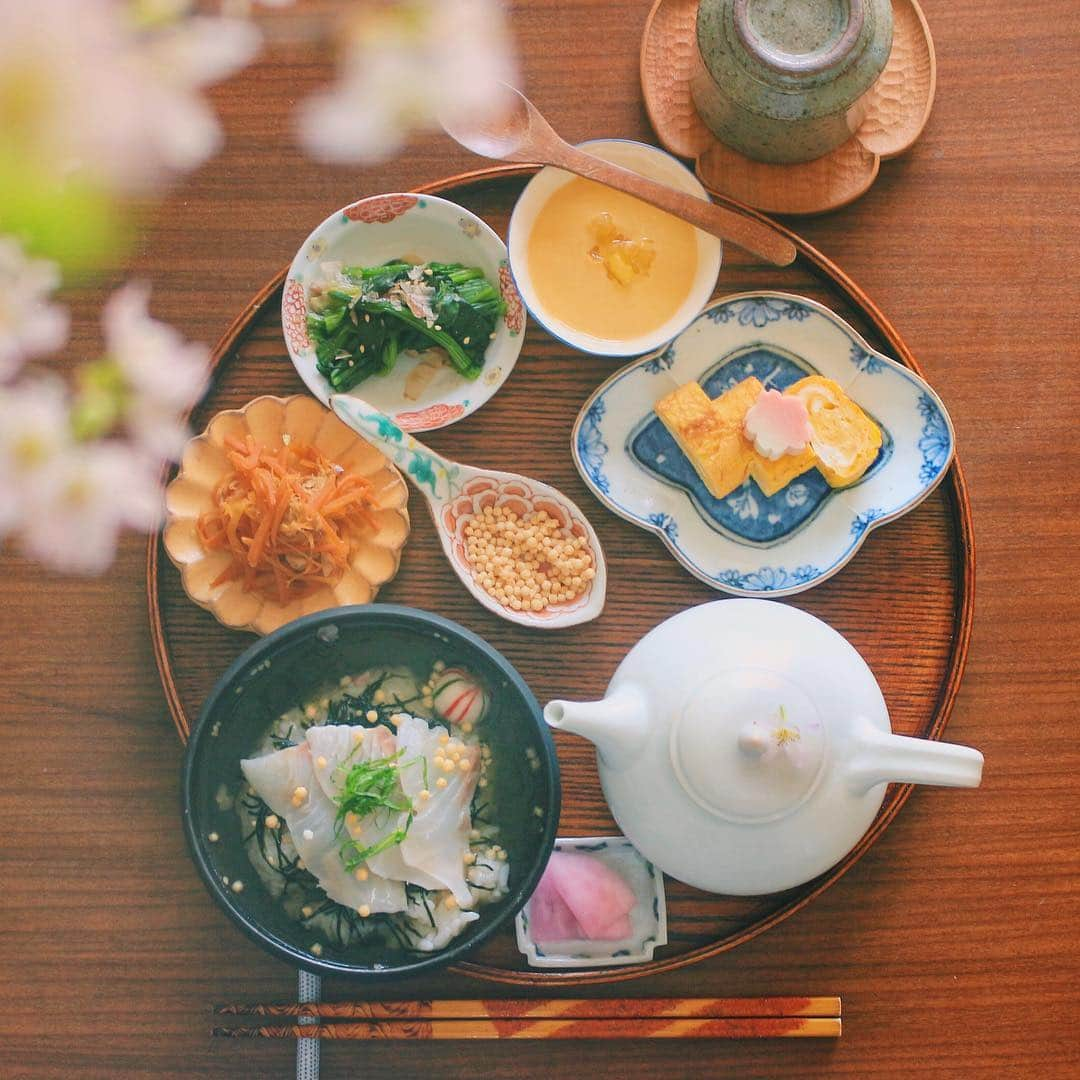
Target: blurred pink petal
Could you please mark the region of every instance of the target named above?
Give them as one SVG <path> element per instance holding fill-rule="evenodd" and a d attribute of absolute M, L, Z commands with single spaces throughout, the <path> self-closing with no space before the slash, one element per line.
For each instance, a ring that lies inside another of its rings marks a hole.
<path fill-rule="evenodd" d="M 434 130 L 441 115 L 449 119 L 482 116 L 496 105 L 498 84 L 516 80 L 516 63 L 502 7 L 496 0 L 455 0 L 454 4 L 432 0 L 410 0 L 364 12 L 341 30 L 342 59 L 337 83 L 303 102 L 298 112 L 298 132 L 303 147 L 319 160 L 349 162 L 376 162 L 399 150 L 413 129 Z"/>
<path fill-rule="evenodd" d="M 124 417 L 135 441 L 153 457 L 176 458 L 189 436 L 183 415 L 200 399 L 207 383 L 209 354 L 205 346 L 187 342 L 170 326 L 151 317 L 148 310 L 149 286 L 140 282 L 131 282 L 117 290 L 107 302 L 103 314 L 107 356 L 120 368 L 129 391 Z"/>
<path fill-rule="evenodd" d="M 162 496 L 154 463 L 121 442 L 104 441 L 73 446 L 50 462 L 39 481 L 27 495 L 27 515 L 20 533 L 20 545 L 28 556 L 61 571 L 86 574 L 102 573 L 113 561 L 120 532 L 125 527 L 149 532 L 159 524 L 162 514 Z"/>
<path fill-rule="evenodd" d="M 179 19 L 148 36 L 140 45 L 138 51 L 142 59 L 154 68 L 157 77 L 163 82 L 190 88 L 199 88 L 224 80 L 252 61 L 258 52 L 262 37 L 254 25 L 241 19 L 196 15 L 188 18 Z"/>
<path fill-rule="evenodd" d="M 47 301 L 60 282 L 60 273 L 55 264 L 47 261 L 27 258 L 18 242 L 14 238 L 0 236 L 0 380 L 13 375 L 26 358 L 58 350 L 67 339 L 69 320 L 67 310 Z"/>
<path fill-rule="evenodd" d="M 28 493 L 56 459 L 66 453 L 71 445 L 69 396 L 66 387 L 59 379 L 43 378 L 0 388 L 0 540 L 21 525 L 24 519 Z"/>
<path fill-rule="evenodd" d="M 6 117 L 0 104 L 0 151 L 61 178 L 73 172 L 120 190 L 145 190 L 200 164 L 221 146 L 221 133 L 215 114 L 199 92 L 203 86 L 225 77 L 251 60 L 259 45 L 259 31 L 243 21 L 199 16 L 169 20 L 172 10 L 167 7 L 141 25 L 127 5 L 99 0 L 0 0 L 0 102 L 15 101 L 19 107 Z"/>

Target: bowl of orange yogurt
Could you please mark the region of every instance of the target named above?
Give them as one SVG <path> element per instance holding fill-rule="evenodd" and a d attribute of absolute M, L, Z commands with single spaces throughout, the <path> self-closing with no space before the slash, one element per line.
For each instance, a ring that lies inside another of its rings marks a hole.
<path fill-rule="evenodd" d="M 510 222 L 508 246 L 511 268 L 520 293 L 532 315 L 554 336 L 581 351 L 604 356 L 633 356 L 656 349 L 685 329 L 712 296 L 722 259 L 722 241 L 653 206 L 601 184 L 546 166 L 527 184 L 514 209 Z M 674 157 L 648 144 L 607 138 L 579 144 L 592 154 L 701 198 L 709 197 L 697 178 Z"/>

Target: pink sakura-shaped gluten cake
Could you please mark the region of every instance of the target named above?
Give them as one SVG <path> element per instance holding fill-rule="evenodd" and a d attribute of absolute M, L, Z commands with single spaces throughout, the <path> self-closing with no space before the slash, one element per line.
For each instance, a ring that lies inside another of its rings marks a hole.
<path fill-rule="evenodd" d="M 848 486 L 860 478 L 875 459 L 882 443 L 881 430 L 834 381 L 814 374 L 800 380 L 782 392 L 765 388 L 757 378 L 747 377 L 716 399 L 711 399 L 697 382 L 687 383 L 657 401 L 655 411 L 715 498 L 724 498 L 751 477 L 768 498 L 799 476 L 816 467 L 832 487 Z"/>

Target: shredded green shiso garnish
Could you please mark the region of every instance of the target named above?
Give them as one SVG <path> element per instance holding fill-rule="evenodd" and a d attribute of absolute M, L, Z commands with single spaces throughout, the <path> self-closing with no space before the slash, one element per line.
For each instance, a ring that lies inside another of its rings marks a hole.
<path fill-rule="evenodd" d="M 357 763 L 349 767 L 338 801 L 336 824 L 339 831 L 347 815 L 354 814 L 359 818 L 363 818 L 381 809 L 403 812 L 411 807 L 401 791 L 397 763 L 404 752 L 400 750 L 391 756 Z"/>
<path fill-rule="evenodd" d="M 372 845 L 362 846 L 349 836 L 341 845 L 341 856 L 347 870 L 351 872 L 373 856 L 403 842 L 413 821 L 412 805 L 401 788 L 399 770 L 422 762 L 426 786 L 427 762 L 423 757 L 400 763 L 403 750 L 388 757 L 354 764 L 348 769 L 338 801 L 338 809 L 335 824 L 339 836 L 348 815 L 353 814 L 359 819 L 381 812 L 394 813 L 410 811 L 404 825 L 394 830 Z"/>
<path fill-rule="evenodd" d="M 468 379 L 477 379 L 483 368 L 485 350 L 506 307 L 497 289 L 486 279 L 481 269 L 456 263 L 433 262 L 418 266 L 394 259 L 379 267 L 344 267 L 336 281 L 319 283 L 312 289 L 306 326 L 315 347 L 317 367 L 336 393 L 348 390 L 371 376 L 389 373 L 405 350 L 422 351 L 437 345 L 445 350 L 454 369 Z M 410 307 L 401 290 L 411 290 L 417 301 Z M 427 314 L 417 314 L 412 307 L 418 307 Z"/>

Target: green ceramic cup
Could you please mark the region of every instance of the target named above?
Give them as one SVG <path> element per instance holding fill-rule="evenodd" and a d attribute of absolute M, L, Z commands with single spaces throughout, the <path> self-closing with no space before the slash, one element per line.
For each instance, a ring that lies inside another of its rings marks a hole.
<path fill-rule="evenodd" d="M 817 159 L 847 141 L 866 115 L 867 94 L 885 67 L 891 49 L 893 25 L 890 0 L 701 0 L 697 17 L 698 62 L 690 85 L 700 117 L 720 140 L 749 157 L 766 162 L 791 163 Z"/>

